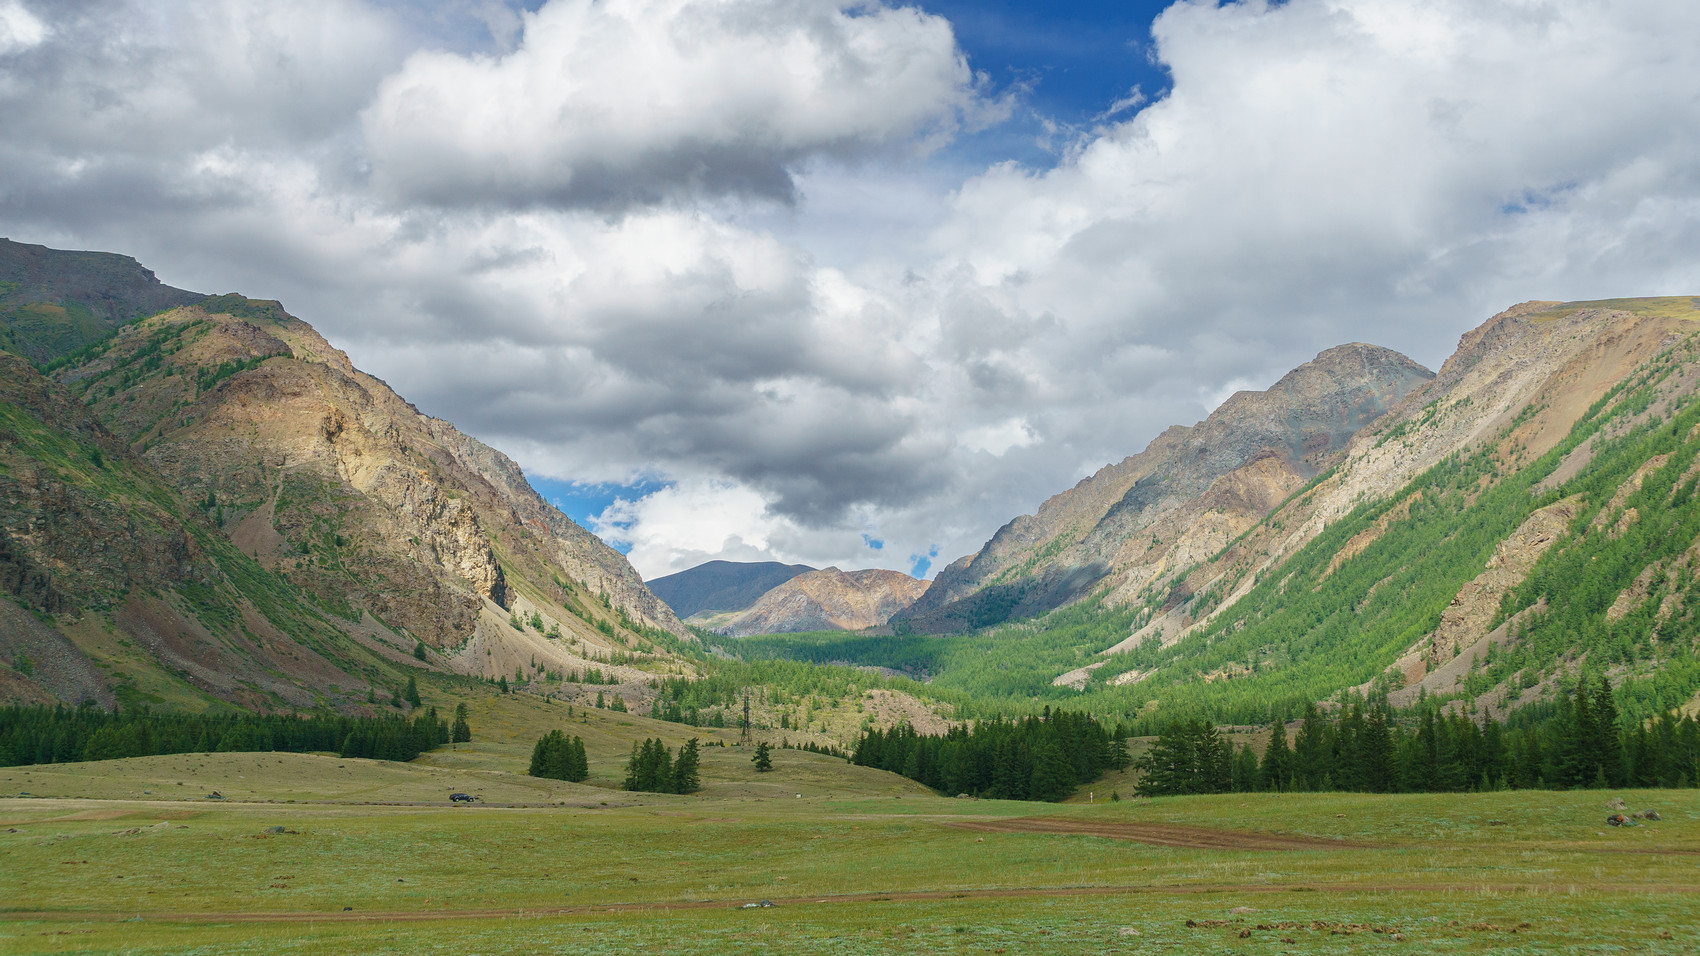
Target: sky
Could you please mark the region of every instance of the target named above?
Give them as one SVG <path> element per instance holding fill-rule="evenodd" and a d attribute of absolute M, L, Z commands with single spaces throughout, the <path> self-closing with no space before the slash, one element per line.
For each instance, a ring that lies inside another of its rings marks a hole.
<path fill-rule="evenodd" d="M 976 549 L 1002 524 L 1175 425 L 1196 422 L 1237 389 L 1262 387 L 1329 346 L 1367 340 L 1437 368 L 1467 330 L 1517 301 L 1700 293 L 1700 8 L 1687 0 L 1316 0 L 1046 5 L 948 0 L 918 5 L 828 0 L 277 0 L 0 0 L 0 236 L 52 246 L 126 252 L 178 287 L 277 299 L 412 402 L 517 459 L 540 491 L 654 577 L 718 558 L 927 572 Z"/>

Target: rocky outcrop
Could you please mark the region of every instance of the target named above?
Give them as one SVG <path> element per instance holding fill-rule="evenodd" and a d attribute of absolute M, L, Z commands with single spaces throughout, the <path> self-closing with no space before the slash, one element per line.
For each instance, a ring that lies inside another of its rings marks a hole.
<path fill-rule="evenodd" d="M 1431 372 L 1394 351 L 1355 343 L 1325 351 L 1263 392 L 1239 391 L 1197 426 L 1172 426 L 1139 454 L 1107 467 L 1044 503 L 1037 513 L 1006 523 L 975 556 L 946 568 L 926 595 L 899 618 L 919 630 L 952 631 L 1043 612 L 1100 587 L 1109 587 L 1113 603 L 1127 599 L 1164 572 L 1209 557 L 1332 462 L 1358 432 L 1433 377 Z"/>
<path fill-rule="evenodd" d="M 335 606 L 366 612 L 435 648 L 457 649 L 472 639 L 486 603 L 507 611 L 520 589 L 599 642 L 597 622 L 685 633 L 676 616 L 647 590 L 625 559 L 539 498 L 514 462 L 442 421 L 424 415 L 275 303 L 220 295 L 125 328 L 99 357 L 60 372 L 108 426 L 193 500 L 200 501 L 253 556 Z"/>
<path fill-rule="evenodd" d="M 715 560 L 677 573 L 656 578 L 646 582 L 650 590 L 682 617 L 687 618 L 700 612 L 736 612 L 748 608 L 770 590 L 799 575 L 818 570 L 806 565 L 788 565 L 777 562 L 738 562 Z"/>
<path fill-rule="evenodd" d="M 896 613 L 912 604 L 928 589 L 928 583 L 900 572 L 885 570 L 842 571 L 834 567 L 797 575 L 769 591 L 746 610 L 731 615 L 698 614 L 692 621 L 730 636 L 832 630 L 858 630 L 887 624 Z"/>

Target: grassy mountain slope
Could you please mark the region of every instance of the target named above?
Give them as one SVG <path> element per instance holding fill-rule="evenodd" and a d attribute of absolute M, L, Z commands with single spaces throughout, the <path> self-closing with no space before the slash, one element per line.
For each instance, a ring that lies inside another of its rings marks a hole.
<path fill-rule="evenodd" d="M 50 363 L 110 336 L 118 327 L 150 314 L 197 301 L 203 296 L 164 285 L 132 258 L 109 253 L 60 251 L 0 238 L 0 350 L 10 351 L 37 363 Z"/>
<path fill-rule="evenodd" d="M 1700 307 L 1686 298 L 1528 304 L 1508 310 L 1467 335 L 1436 377 L 1350 441 L 1331 465 L 1222 547 L 1188 564 L 1143 569 L 1149 583 L 1136 591 L 1107 579 L 1084 601 L 1034 620 L 943 638 L 809 637 L 760 639 L 762 654 L 893 667 L 928 677 L 930 691 L 970 702 L 972 711 L 1066 703 L 1103 713 L 1158 720 L 1195 714 L 1233 722 L 1263 721 L 1347 691 L 1386 692 L 1398 705 L 1425 695 L 1494 714 L 1548 706 L 1555 690 L 1584 670 L 1607 674 L 1618 688 L 1627 713 L 1642 715 L 1689 702 L 1700 688 L 1697 562 L 1700 557 L 1700 512 L 1692 499 L 1700 473 Z"/>
<path fill-rule="evenodd" d="M 1266 392 L 1238 392 L 1197 426 L 1170 428 L 1139 454 L 1104 469 L 1044 503 L 1035 515 L 1018 517 L 1001 528 L 980 551 L 945 568 L 927 593 L 897 619 L 915 631 L 950 632 L 995 624 L 1012 617 L 1032 617 L 1108 585 L 1115 593 L 1112 604 L 1128 600 L 1154 578 L 1215 552 L 1331 463 L 1356 433 L 1433 375 L 1399 353 L 1356 343 L 1328 350 L 1285 376 Z"/>

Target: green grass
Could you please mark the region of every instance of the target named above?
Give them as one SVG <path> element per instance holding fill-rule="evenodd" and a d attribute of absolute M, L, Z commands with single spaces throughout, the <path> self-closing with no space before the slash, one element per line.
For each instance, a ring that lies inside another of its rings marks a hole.
<path fill-rule="evenodd" d="M 1414 952 L 1569 952 L 1594 948 L 1677 954 L 1700 930 L 1700 795 L 1692 791 L 1623 792 L 1631 806 L 1658 808 L 1664 820 L 1633 829 L 1606 828 L 1603 791 L 1453 795 L 1239 795 L 1060 805 L 954 800 L 917 792 L 901 779 L 814 755 L 779 751 L 776 771 L 755 782 L 735 748 L 707 750 L 704 794 L 686 797 L 634 793 L 519 777 L 523 759 L 506 737 L 402 765 L 287 754 L 195 755 L 0 771 L 0 864 L 8 891 L 0 901 L 0 952 L 268 953 L 419 952 L 1358 952 L 1393 945 L 1385 929 L 1401 931 Z M 1038 815 L 1092 825 L 1136 824 L 1295 834 L 1318 839 L 1317 849 L 1272 851 L 1172 847 L 1070 833 L 989 832 L 950 825 Z M 656 722 L 597 712 L 584 727 L 609 733 L 592 765 L 605 777 L 615 728 L 643 734 Z M 441 806 L 448 784 L 483 786 L 490 805 Z M 506 796 L 553 798 L 564 806 L 497 807 Z M 504 718 L 525 734 L 533 716 L 513 706 Z M 214 786 L 245 802 L 209 803 L 202 794 Z M 17 799 L 26 772 L 38 798 Z M 741 909 L 759 898 L 776 901 L 772 909 Z"/>

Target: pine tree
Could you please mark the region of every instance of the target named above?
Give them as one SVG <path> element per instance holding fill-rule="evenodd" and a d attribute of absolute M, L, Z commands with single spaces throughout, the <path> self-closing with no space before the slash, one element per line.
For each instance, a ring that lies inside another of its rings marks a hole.
<path fill-rule="evenodd" d="M 1313 703 L 1306 702 L 1302 725 L 1295 739 L 1294 749 L 1296 773 L 1301 790 L 1316 790 L 1320 788 L 1324 778 L 1332 776 L 1331 745 L 1328 723 L 1323 720 Z"/>
<path fill-rule="evenodd" d="M 1028 799 L 1052 801 L 1065 797 L 1072 791 L 1074 784 L 1073 769 L 1064 756 L 1061 747 L 1053 740 L 1042 740 L 1034 754 L 1033 767 L 1027 792 Z"/>
<path fill-rule="evenodd" d="M 417 641 L 413 653 L 414 658 L 420 661 L 427 661 L 427 651 L 425 646 L 422 641 Z"/>
<path fill-rule="evenodd" d="M 1250 746 L 1243 746 L 1235 752 L 1233 771 L 1233 791 L 1238 792 L 1251 792 L 1259 789 L 1260 777 L 1258 761 Z"/>
<path fill-rule="evenodd" d="M 467 721 L 468 711 L 467 705 L 463 702 L 457 705 L 451 735 L 451 739 L 453 743 L 470 742 L 472 738 L 470 728 Z"/>
<path fill-rule="evenodd" d="M 422 701 L 419 692 L 416 680 L 413 676 L 409 676 L 407 684 L 402 698 L 414 708 L 421 706 Z"/>
<path fill-rule="evenodd" d="M 773 770 L 769 745 L 765 742 L 758 742 L 752 760 L 757 771 L 766 772 Z"/>
<path fill-rule="evenodd" d="M 699 770 L 699 742 L 697 738 L 691 738 L 680 750 L 672 770 L 672 792 L 679 794 L 691 794 L 701 789 Z"/>
<path fill-rule="evenodd" d="M 1603 777 L 1607 784 L 1615 786 L 1623 784 L 1625 767 L 1624 749 L 1618 726 L 1618 712 L 1611 687 L 1606 676 L 1602 674 L 1593 695 L 1594 731 L 1590 747 L 1594 754 L 1594 762 L 1599 766 L 1595 776 Z"/>
<path fill-rule="evenodd" d="M 1271 739 L 1265 750 L 1260 771 L 1262 789 L 1270 791 L 1284 791 L 1291 788 L 1293 776 L 1293 764 L 1292 753 L 1287 743 L 1284 721 L 1276 719 L 1273 725 Z"/>
<path fill-rule="evenodd" d="M 567 780 L 574 782 L 581 782 L 587 779 L 589 775 L 588 761 L 584 743 L 580 737 L 575 736 L 572 740 Z"/>
<path fill-rule="evenodd" d="M 1362 763 L 1360 778 L 1362 786 L 1370 792 L 1387 793 L 1395 789 L 1395 752 L 1391 729 L 1391 719 L 1384 701 L 1377 701 L 1372 707 L 1364 725 L 1359 749 Z"/>

